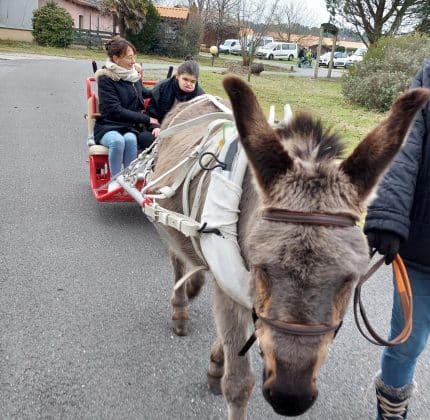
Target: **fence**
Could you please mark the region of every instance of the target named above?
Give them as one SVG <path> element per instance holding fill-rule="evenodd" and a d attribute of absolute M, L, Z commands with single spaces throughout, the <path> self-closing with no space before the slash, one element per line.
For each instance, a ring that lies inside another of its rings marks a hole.
<path fill-rule="evenodd" d="M 102 48 L 106 41 L 112 38 L 113 35 L 112 32 L 83 29 L 73 29 L 73 39 L 72 44 L 85 46 L 89 48 Z"/>

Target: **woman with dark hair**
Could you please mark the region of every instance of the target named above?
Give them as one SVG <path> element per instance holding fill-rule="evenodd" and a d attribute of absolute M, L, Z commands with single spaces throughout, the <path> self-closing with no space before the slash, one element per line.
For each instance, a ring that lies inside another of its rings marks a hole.
<path fill-rule="evenodd" d="M 158 83 L 152 90 L 152 97 L 148 109 L 149 114 L 157 119 L 161 123 L 166 115 L 176 103 L 187 101 L 205 93 L 202 88 L 198 85 L 199 69 L 198 63 L 191 57 L 187 57 L 185 61 L 178 67 L 175 75 Z"/>
<path fill-rule="evenodd" d="M 140 68 L 136 63 L 136 49 L 130 42 L 117 36 L 106 43 L 105 47 L 108 57 L 106 62 L 102 69 L 98 70 L 95 75 L 98 83 L 99 108 L 100 116 L 96 121 L 94 130 L 95 142 L 109 148 L 109 164 L 111 176 L 115 177 L 121 170 L 122 165 L 127 166 L 137 157 L 137 136 L 146 131 L 152 137 L 154 133 L 158 134 L 156 128 L 160 126 L 158 120 L 146 114 L 144 110 L 144 99 L 150 97 L 151 93 L 143 87 L 139 72 Z M 108 192 L 120 187 L 117 182 L 113 181 L 109 184 Z"/>

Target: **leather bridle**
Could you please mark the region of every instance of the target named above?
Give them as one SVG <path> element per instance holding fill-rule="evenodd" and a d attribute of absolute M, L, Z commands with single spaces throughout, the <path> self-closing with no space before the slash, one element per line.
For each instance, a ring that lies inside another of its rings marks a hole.
<path fill-rule="evenodd" d="M 392 346 L 406 341 L 410 334 L 412 327 L 412 303 L 410 287 L 406 271 L 399 255 L 395 258 L 398 264 L 394 266 L 397 279 L 397 272 L 401 272 L 401 281 L 397 280 L 397 283 L 403 309 L 403 313 L 405 318 L 405 326 L 402 332 L 397 337 L 390 341 L 387 341 L 378 336 L 371 326 L 365 313 L 360 294 L 363 283 L 369 279 L 382 264 L 383 260 L 378 261 L 370 268 L 366 274 L 361 277 L 356 287 L 354 297 L 354 313 L 357 326 L 361 334 L 368 340 L 376 345 Z M 356 226 L 357 218 L 351 214 L 341 213 L 331 214 L 312 212 L 299 212 L 276 208 L 267 208 L 263 210 L 262 219 L 270 221 L 298 224 L 313 225 L 327 227 L 344 228 Z M 318 324 L 307 324 L 271 319 L 258 314 L 254 307 L 253 312 L 254 329 L 257 319 L 274 329 L 286 334 L 301 336 L 318 336 L 333 332 L 334 338 L 342 325 L 342 320 L 336 325 L 330 325 L 322 323 Z M 255 330 L 238 355 L 243 357 L 256 340 Z M 368 337 L 362 328 L 358 319 L 358 307 L 364 323 L 372 338 Z"/>
<path fill-rule="evenodd" d="M 355 226 L 357 219 L 353 215 L 341 213 L 331 214 L 312 212 L 299 212 L 276 208 L 267 208 L 263 210 L 262 219 L 270 221 L 298 224 L 314 225 L 328 227 L 338 227 L 343 228 Z M 333 332 L 335 337 L 342 324 L 342 320 L 338 325 L 316 324 L 306 324 L 272 319 L 259 315 L 254 308 L 253 313 L 254 327 L 257 320 L 258 320 L 283 333 L 292 335 L 303 336 L 318 336 Z M 239 353 L 239 356 L 244 356 L 256 340 L 255 330 Z"/>

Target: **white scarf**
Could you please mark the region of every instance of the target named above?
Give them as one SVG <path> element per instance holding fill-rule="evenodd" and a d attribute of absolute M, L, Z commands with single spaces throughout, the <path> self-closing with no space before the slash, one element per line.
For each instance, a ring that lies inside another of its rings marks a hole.
<path fill-rule="evenodd" d="M 132 69 L 126 69 L 120 66 L 108 59 L 105 64 L 105 67 L 111 71 L 116 75 L 122 80 L 128 81 L 133 83 L 139 81 L 140 77 L 135 65 L 134 65 Z"/>

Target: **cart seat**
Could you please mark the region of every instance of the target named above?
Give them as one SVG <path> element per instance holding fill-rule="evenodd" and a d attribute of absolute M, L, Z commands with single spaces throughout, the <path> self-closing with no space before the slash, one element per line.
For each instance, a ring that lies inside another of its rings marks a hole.
<path fill-rule="evenodd" d="M 109 152 L 107 147 L 100 145 L 92 145 L 91 147 L 90 145 L 88 152 L 90 156 L 93 155 L 108 155 Z"/>

